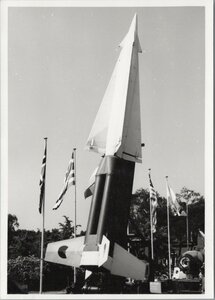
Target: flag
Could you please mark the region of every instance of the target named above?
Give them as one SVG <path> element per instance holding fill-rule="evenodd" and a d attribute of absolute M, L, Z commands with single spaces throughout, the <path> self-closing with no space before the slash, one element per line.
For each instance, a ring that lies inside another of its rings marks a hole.
<path fill-rule="evenodd" d="M 152 232 L 154 233 L 156 232 L 157 216 L 157 208 L 158 204 L 157 199 L 156 192 L 152 183 L 150 172 L 149 173 L 149 179 L 150 189 L 149 187 L 150 197 L 151 213 L 151 218 L 152 222 L 151 220 Z"/>
<path fill-rule="evenodd" d="M 84 193 L 84 195 L 85 199 L 93 195 L 95 187 L 95 182 L 87 188 Z"/>
<path fill-rule="evenodd" d="M 75 149 L 72 153 L 71 159 L 70 159 L 69 163 L 65 177 L 64 182 L 64 186 L 53 208 L 53 210 L 56 210 L 61 204 L 63 200 L 63 198 L 66 193 L 68 189 L 71 185 L 75 185 L 75 173 L 74 156 Z"/>
<path fill-rule="evenodd" d="M 89 184 L 87 189 L 85 190 L 84 195 L 85 199 L 93 195 L 95 187 L 95 180 L 96 174 L 98 170 L 98 167 L 96 167 L 91 176 L 89 180 Z"/>
<path fill-rule="evenodd" d="M 169 204 L 171 211 L 174 216 L 186 216 L 186 214 L 180 205 L 177 199 L 175 194 L 171 188 L 168 184 L 167 182 L 167 200 Z"/>
<path fill-rule="evenodd" d="M 39 208 L 39 213 L 43 212 L 42 211 L 42 207 L 44 204 L 45 188 L 45 183 L 46 169 L 46 165 L 47 149 L 47 138 L 45 138 L 45 144 L 44 155 L 42 161 L 42 163 L 41 172 L 39 185 L 40 189 L 40 193 Z"/>

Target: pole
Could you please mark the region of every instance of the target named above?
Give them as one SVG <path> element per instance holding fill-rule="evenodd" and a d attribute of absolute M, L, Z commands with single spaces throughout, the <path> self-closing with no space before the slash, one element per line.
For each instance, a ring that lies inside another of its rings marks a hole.
<path fill-rule="evenodd" d="M 187 215 L 186 222 L 187 220 L 186 224 L 187 238 L 187 250 L 189 250 L 189 229 L 188 225 L 189 227 L 188 218 L 188 202 L 187 200 L 186 207 L 186 213 Z"/>
<path fill-rule="evenodd" d="M 152 222 L 152 214 L 151 209 L 152 211 L 151 206 L 151 198 L 149 198 L 150 204 L 150 223 L 151 231 L 150 229 L 151 233 L 151 257 L 153 261 L 154 259 L 154 254 L 153 241 L 153 237 Z"/>
<path fill-rule="evenodd" d="M 44 240 L 44 234 L 45 216 L 45 181 L 44 184 L 44 192 L 43 196 L 42 211 L 42 223 L 41 240 L 41 248 L 40 265 L 40 283 L 39 294 L 42 294 L 43 283 L 42 279 L 43 275 L 43 258 Z M 47 138 L 44 138 L 45 142 L 45 148 L 47 152 Z M 45 180 L 46 172 L 46 166 L 45 164 L 44 176 L 44 180 Z"/>
<path fill-rule="evenodd" d="M 127 229 L 127 236 L 128 240 L 127 245 L 128 250 L 127 248 L 128 253 L 130 253 L 130 248 L 129 235 L 130 231 L 129 233 L 129 224 L 128 222 Z M 129 276 L 128 280 L 130 284 L 132 281 L 132 280 Z"/>
<path fill-rule="evenodd" d="M 76 183 L 77 183 L 76 170 L 76 148 L 73 148 L 74 152 L 74 162 L 75 178 L 75 209 L 74 224 L 74 238 L 76 238 L 76 227 L 77 221 L 76 223 L 77 211 L 77 198 L 76 200 L 77 196 Z M 74 267 L 74 285 L 76 282 L 76 267 Z"/>
<path fill-rule="evenodd" d="M 153 241 L 153 237 L 152 222 L 152 212 L 151 201 L 151 197 L 149 197 L 150 211 L 150 230 L 151 236 L 150 234 L 151 238 L 151 259 L 154 260 L 154 254 Z M 148 169 L 148 170 L 150 174 L 151 169 Z"/>
<path fill-rule="evenodd" d="M 42 214 L 42 230 L 41 234 L 42 232 L 41 239 L 41 250 L 40 265 L 40 289 L 39 293 L 42 294 L 42 287 L 43 281 L 42 283 L 43 271 L 43 257 L 44 241 L 44 209 L 45 203 L 43 203 Z"/>
<path fill-rule="evenodd" d="M 171 279 L 171 254 L 170 250 L 171 252 L 170 245 L 170 229 L 169 214 L 169 198 L 168 194 L 170 195 L 169 191 L 168 182 L 168 176 L 166 176 L 167 190 L 168 191 L 167 198 L 167 221 L 168 237 L 168 257 L 169 273 L 169 279 Z"/>

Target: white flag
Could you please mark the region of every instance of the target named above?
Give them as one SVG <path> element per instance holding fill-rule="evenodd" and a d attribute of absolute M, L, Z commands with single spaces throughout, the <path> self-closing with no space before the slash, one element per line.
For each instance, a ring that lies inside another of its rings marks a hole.
<path fill-rule="evenodd" d="M 167 182 L 167 200 L 169 204 L 171 211 L 172 212 L 174 216 L 186 216 L 186 215 L 182 208 L 178 202 L 176 196 L 174 192 L 168 184 Z"/>

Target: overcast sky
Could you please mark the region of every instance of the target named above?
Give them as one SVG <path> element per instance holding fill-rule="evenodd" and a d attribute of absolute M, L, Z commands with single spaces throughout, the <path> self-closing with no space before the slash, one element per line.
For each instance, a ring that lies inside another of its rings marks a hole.
<path fill-rule="evenodd" d="M 173 190 L 178 194 L 183 186 L 204 194 L 204 81 L 204 7 L 118 8 L 23 8 L 9 8 L 8 40 L 9 75 L 8 79 L 9 95 L 8 103 L 9 107 L 9 193 L 8 206 L 9 212 L 17 216 L 21 228 L 36 229 L 41 227 L 41 216 L 38 211 L 39 199 L 39 181 L 43 152 L 43 137 L 48 137 L 47 175 L 46 180 L 46 214 L 45 227 L 49 229 L 58 227 L 58 223 L 63 221 L 63 214 L 74 220 L 74 186 L 69 189 L 61 206 L 56 212 L 52 208 L 63 186 L 63 181 L 73 147 L 77 148 L 77 221 L 85 230 L 87 221 L 91 198 L 84 199 L 83 195 L 90 176 L 100 160 L 100 155 L 84 150 L 86 141 L 120 51 L 118 47 L 128 30 L 135 12 L 138 14 L 138 31 L 143 53 L 139 55 L 142 140 L 145 144 L 142 154 L 144 163 L 136 165 L 133 191 L 140 187 L 148 188 L 148 167 L 152 170 L 152 180 L 155 188 L 162 196 L 166 196 L 165 175 L 169 175 L 169 182 Z"/>

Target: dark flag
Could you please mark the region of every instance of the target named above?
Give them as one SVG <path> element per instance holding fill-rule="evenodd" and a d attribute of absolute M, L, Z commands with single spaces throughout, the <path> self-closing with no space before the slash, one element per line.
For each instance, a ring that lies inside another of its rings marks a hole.
<path fill-rule="evenodd" d="M 53 208 L 53 210 L 56 210 L 61 204 L 63 200 L 63 198 L 66 193 L 68 189 L 71 185 L 75 185 L 75 174 L 74 157 L 74 150 L 71 157 L 67 170 L 64 181 L 64 185 L 63 189 L 60 194 Z"/>
<path fill-rule="evenodd" d="M 39 213 L 43 212 L 42 211 L 42 207 L 44 204 L 45 188 L 45 184 L 46 170 L 46 166 L 47 150 L 47 138 L 44 138 L 45 142 L 44 156 L 43 157 L 41 171 L 39 186 L 40 188 L 40 192 L 39 209 Z"/>
<path fill-rule="evenodd" d="M 84 195 L 85 199 L 93 195 L 95 187 L 95 183 L 94 183 L 91 185 L 85 190 Z"/>

